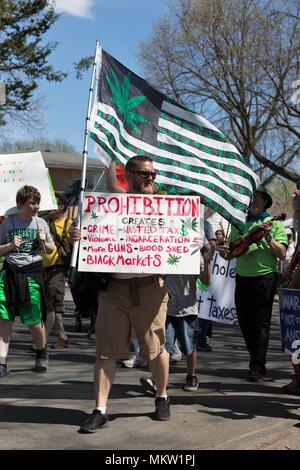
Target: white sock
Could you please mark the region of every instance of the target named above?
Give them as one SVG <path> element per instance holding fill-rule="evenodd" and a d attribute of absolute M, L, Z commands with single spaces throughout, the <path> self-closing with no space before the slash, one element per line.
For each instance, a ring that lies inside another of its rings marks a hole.
<path fill-rule="evenodd" d="M 167 394 L 161 394 L 163 395 L 156 394 L 156 398 L 164 398 L 166 401 L 168 397 Z"/>
<path fill-rule="evenodd" d="M 106 414 L 106 406 L 99 406 L 95 407 L 95 410 L 97 410 L 101 412 L 102 414 Z"/>

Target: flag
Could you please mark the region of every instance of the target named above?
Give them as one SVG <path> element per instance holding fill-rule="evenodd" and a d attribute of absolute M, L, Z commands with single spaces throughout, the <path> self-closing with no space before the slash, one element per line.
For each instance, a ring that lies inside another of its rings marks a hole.
<path fill-rule="evenodd" d="M 108 167 L 112 160 L 124 166 L 131 157 L 138 154 L 150 156 L 158 173 L 156 181 L 159 189 L 171 195 L 182 194 L 199 194 L 204 204 L 216 211 L 238 228 L 242 228 L 252 194 L 258 183 L 258 177 L 245 162 L 242 156 L 224 134 L 203 117 L 177 103 L 172 99 L 156 90 L 147 82 L 132 72 L 102 49 L 101 69 L 98 79 L 98 89 L 90 120 L 89 135 L 98 145 L 100 158 Z"/>

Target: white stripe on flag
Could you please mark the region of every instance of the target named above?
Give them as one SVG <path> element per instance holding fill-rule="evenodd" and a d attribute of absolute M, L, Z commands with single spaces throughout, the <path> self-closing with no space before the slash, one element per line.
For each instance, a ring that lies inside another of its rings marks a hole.
<path fill-rule="evenodd" d="M 157 138 L 159 141 L 169 145 L 176 145 L 184 150 L 189 151 L 187 152 L 192 153 L 198 157 L 196 166 L 205 166 L 201 160 L 204 159 L 227 166 L 231 165 L 239 169 L 243 170 L 249 174 L 251 174 L 248 167 L 243 163 L 236 160 L 229 160 L 223 157 L 217 157 L 189 145 L 178 141 L 167 135 L 163 134 L 158 134 Z M 223 179 L 229 181 L 232 179 L 234 174 L 225 171 L 218 168 L 212 168 L 210 165 L 206 165 L 209 169 L 223 175 Z M 252 191 L 252 185 L 248 179 L 240 175 L 236 175 L 239 179 L 239 183 Z M 253 179 L 257 180 L 257 176 L 253 174 Z"/>
<path fill-rule="evenodd" d="M 219 133 L 221 133 L 219 129 L 218 129 L 212 124 L 204 118 L 201 116 L 193 112 L 185 110 L 180 107 L 173 104 L 166 102 L 168 101 L 163 101 L 161 109 L 181 119 L 183 119 L 197 125 L 199 125 L 215 131 Z"/>
<path fill-rule="evenodd" d="M 200 143 L 205 146 L 215 149 L 233 153 L 237 155 L 241 156 L 234 145 L 230 143 L 226 142 L 218 141 L 211 138 L 206 137 L 186 129 L 179 125 L 174 123 L 173 122 L 163 118 L 159 118 L 158 125 L 163 128 L 167 129 L 178 134 Z"/>
<path fill-rule="evenodd" d="M 233 207 L 227 200 L 220 196 L 214 191 L 210 190 L 210 189 L 200 185 L 187 182 L 181 182 L 180 180 L 176 180 L 176 185 L 175 180 L 171 180 L 167 177 L 160 175 L 157 180 L 161 183 L 171 185 L 175 185 L 180 187 L 187 188 L 194 192 L 198 193 L 200 192 L 204 195 L 208 197 L 221 206 L 226 210 L 235 218 L 244 222 L 245 218 L 245 213 L 240 210 Z"/>

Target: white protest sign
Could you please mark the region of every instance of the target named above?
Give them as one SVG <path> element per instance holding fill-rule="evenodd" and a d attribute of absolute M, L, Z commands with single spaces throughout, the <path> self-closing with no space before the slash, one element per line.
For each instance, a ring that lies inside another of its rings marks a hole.
<path fill-rule="evenodd" d="M 57 207 L 56 200 L 48 170 L 45 166 L 42 156 L 40 152 L 33 152 L 29 153 L 5 154 L 0 154 L 0 215 L 7 215 L 17 213 L 16 200 L 16 194 L 19 189 L 25 185 L 35 186 L 41 194 L 41 198 L 40 211 L 56 209 Z"/>
<path fill-rule="evenodd" d="M 234 260 L 227 261 L 222 258 L 216 250 L 216 252 L 211 262 L 212 276 L 212 281 L 209 290 L 204 291 L 204 290 L 197 289 L 198 310 L 200 318 L 203 318 L 226 324 L 233 324 L 236 315 L 236 311 L 234 297 L 235 287 L 236 261 Z"/>
<path fill-rule="evenodd" d="M 203 232 L 200 226 L 200 198 L 193 196 L 177 196 L 134 194 L 108 194 L 95 192 L 84 194 L 81 229 L 83 238 L 80 244 L 79 263 L 79 271 L 131 273 L 181 274 L 198 274 L 200 270 L 200 251 L 193 239 L 198 238 L 203 238 Z"/>

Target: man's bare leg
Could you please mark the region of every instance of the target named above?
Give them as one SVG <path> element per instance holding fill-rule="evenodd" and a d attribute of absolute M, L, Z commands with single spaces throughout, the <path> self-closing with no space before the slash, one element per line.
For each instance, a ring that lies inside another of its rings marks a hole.
<path fill-rule="evenodd" d="M 114 380 L 116 368 L 116 361 L 109 359 L 96 359 L 94 370 L 94 390 L 96 407 L 106 407 L 109 394 L 112 385 Z"/>
<path fill-rule="evenodd" d="M 166 390 L 168 382 L 169 368 L 169 354 L 165 349 L 161 354 L 154 359 L 149 362 L 149 367 L 156 385 L 157 389 L 157 395 L 159 396 L 166 395 Z"/>

